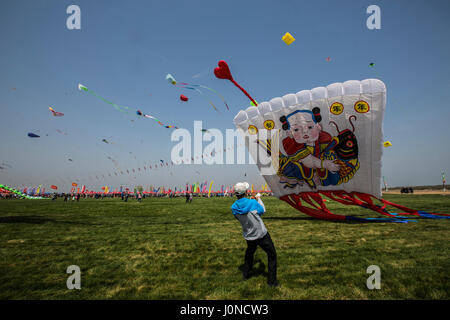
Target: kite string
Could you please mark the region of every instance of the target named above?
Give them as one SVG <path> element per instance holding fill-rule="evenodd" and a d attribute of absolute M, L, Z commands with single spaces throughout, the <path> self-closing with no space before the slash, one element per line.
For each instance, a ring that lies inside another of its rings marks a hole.
<path fill-rule="evenodd" d="M 198 89 L 199 88 L 192 87 L 192 85 L 176 85 L 176 86 L 187 89 L 194 90 L 201 94 L 202 95 L 204 95 L 203 92 Z M 209 99 L 208 101 L 212 106 L 214 109 L 215 110 L 220 113 L 218 109 L 215 106 Z"/>
<path fill-rule="evenodd" d="M 205 86 L 203 85 L 196 84 L 192 84 L 181 82 L 179 83 L 180 87 L 189 88 L 186 86 L 195 87 L 200 87 L 208 90 L 214 93 L 220 97 L 226 106 L 229 111 L 229 107 L 223 96 L 220 93 L 213 89 Z"/>

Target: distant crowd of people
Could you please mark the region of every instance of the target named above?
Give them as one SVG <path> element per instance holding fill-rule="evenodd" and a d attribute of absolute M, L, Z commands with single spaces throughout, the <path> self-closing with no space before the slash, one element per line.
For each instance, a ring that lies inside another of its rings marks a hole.
<path fill-rule="evenodd" d="M 201 198 L 228 197 L 233 197 L 234 193 L 211 192 L 208 196 L 208 193 L 196 193 L 187 191 L 187 192 L 154 193 L 137 192 L 133 193 L 129 192 L 106 193 L 60 193 L 47 193 L 41 196 L 41 197 L 50 199 L 55 202 L 58 198 L 62 198 L 64 202 L 79 201 L 82 199 L 99 199 L 101 200 L 106 198 L 110 199 L 115 198 L 120 198 L 123 202 L 128 202 L 129 198 L 134 199 L 140 202 L 146 198 L 173 198 L 186 197 L 186 203 L 192 203 L 194 197 Z M 0 199 L 21 199 L 19 195 L 11 193 L 6 194 L 0 193 Z M 274 194 L 270 192 L 261 193 L 262 196 L 270 196 Z"/>
<path fill-rule="evenodd" d="M 414 193 L 414 191 L 412 187 L 402 187 L 400 191 L 402 193 Z"/>

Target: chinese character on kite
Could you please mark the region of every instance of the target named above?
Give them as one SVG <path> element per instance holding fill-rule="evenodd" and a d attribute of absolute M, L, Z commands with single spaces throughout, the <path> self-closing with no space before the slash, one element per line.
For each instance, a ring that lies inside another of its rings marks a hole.
<path fill-rule="evenodd" d="M 245 139 L 246 145 L 259 170 L 275 196 L 302 212 L 318 219 L 359 221 L 366 222 L 409 222 L 408 218 L 412 216 L 437 219 L 448 219 L 450 215 L 426 212 L 408 208 L 381 198 L 381 160 L 383 149 L 382 121 L 386 103 L 386 87 L 382 81 L 375 79 L 337 83 L 274 98 L 267 102 L 257 103 L 233 78 L 226 62 L 220 61 L 214 71 L 217 78 L 229 80 L 241 90 L 252 102 L 252 106 L 240 111 L 234 118 L 234 123 Z M 365 218 L 335 214 L 328 209 L 322 196 L 346 205 L 355 205 L 369 209 L 388 217 L 386 218 Z M 388 211 L 387 205 L 405 211 L 399 214 Z M 267 170 L 268 164 L 271 170 Z"/>

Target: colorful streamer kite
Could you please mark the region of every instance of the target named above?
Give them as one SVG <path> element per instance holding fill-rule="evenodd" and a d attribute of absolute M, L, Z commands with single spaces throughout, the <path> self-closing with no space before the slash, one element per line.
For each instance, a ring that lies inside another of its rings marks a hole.
<path fill-rule="evenodd" d="M 53 116 L 57 117 L 61 117 L 64 116 L 64 113 L 59 112 L 55 111 L 52 107 L 49 107 L 49 110 L 52 112 Z"/>
<path fill-rule="evenodd" d="M 173 128 L 178 129 L 178 127 L 176 126 L 170 125 L 166 125 L 161 122 L 161 121 L 154 117 L 150 115 L 145 114 L 141 111 L 139 110 L 138 109 L 136 113 L 139 117 L 140 116 L 155 120 L 157 123 L 166 128 Z"/>
<path fill-rule="evenodd" d="M 129 107 L 123 106 L 121 106 L 109 101 L 106 99 L 98 95 L 93 91 L 89 89 L 85 86 L 81 84 L 79 84 L 78 86 L 78 90 L 87 92 L 91 94 L 105 102 L 111 105 L 117 110 L 124 113 L 128 113 Z"/>
<path fill-rule="evenodd" d="M 57 132 L 64 135 L 67 135 L 67 133 L 62 131 L 58 129 L 56 129 Z"/>
<path fill-rule="evenodd" d="M 222 95 L 215 90 L 206 86 L 198 84 L 192 84 L 184 82 L 177 82 L 174 77 L 170 74 L 166 74 L 166 80 L 167 80 L 173 85 L 186 89 L 193 90 L 197 92 L 202 95 L 204 95 L 202 91 L 199 88 L 205 89 L 219 96 L 224 103 L 228 111 L 229 107 Z M 216 111 L 218 111 L 218 110 L 215 106 L 210 100 L 209 102 Z"/>
<path fill-rule="evenodd" d="M 40 197 L 30 196 L 20 191 L 2 184 L 0 184 L 0 189 L 7 190 L 5 191 L 13 193 L 23 198 L 30 199 L 46 199 L 42 197 Z"/>
<path fill-rule="evenodd" d="M 117 110 L 128 114 L 128 110 L 130 110 L 130 108 L 125 106 L 121 106 L 111 102 L 102 97 L 98 95 L 93 91 L 89 89 L 85 86 L 79 83 L 78 87 L 80 91 L 84 91 L 90 93 L 105 102 L 111 105 Z M 135 112 L 140 116 L 144 116 L 144 117 L 153 119 L 156 121 L 161 125 L 167 128 L 177 128 L 179 127 L 165 125 L 159 121 L 159 120 L 154 117 L 150 115 L 143 114 L 139 109 Z"/>

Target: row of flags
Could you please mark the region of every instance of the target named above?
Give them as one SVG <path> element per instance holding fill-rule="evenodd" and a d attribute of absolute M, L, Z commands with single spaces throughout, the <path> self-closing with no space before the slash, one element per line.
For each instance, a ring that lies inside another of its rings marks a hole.
<path fill-rule="evenodd" d="M 156 186 L 150 185 L 145 192 L 142 186 L 133 187 L 133 193 L 140 192 L 140 193 L 161 194 L 182 193 L 186 192 L 195 193 L 206 194 L 210 195 L 211 192 L 216 193 L 234 193 L 234 186 L 229 186 L 225 187 L 223 184 L 219 190 L 213 190 L 214 180 L 209 183 L 206 181 L 203 183 L 199 183 L 199 182 L 191 184 L 187 183 L 185 187 L 166 188 L 165 186 Z M 99 192 L 86 189 L 86 186 L 84 185 L 80 188 L 76 182 L 72 183 L 71 193 L 82 193 L 80 194 L 99 193 Z M 108 194 L 109 193 L 120 193 L 125 192 L 129 193 L 131 191 L 130 188 L 125 188 L 122 186 L 119 188 L 114 189 L 108 186 L 101 187 L 102 193 Z M 266 182 L 259 189 L 255 188 L 253 183 L 251 186 L 250 192 L 270 192 L 270 191 Z"/>
<path fill-rule="evenodd" d="M 150 185 L 145 192 L 141 185 L 140 186 L 133 188 L 133 192 L 160 194 L 181 193 L 185 192 L 206 194 L 210 195 L 212 193 L 234 193 L 234 187 L 221 185 L 221 188 L 217 190 L 213 190 L 214 179 L 210 182 L 188 184 L 187 182 L 185 187 L 166 188 L 165 186 L 156 186 Z M 46 189 L 40 185 L 36 187 L 25 187 L 17 190 L 23 193 L 31 196 L 44 195 Z M 71 186 L 70 193 L 84 194 L 99 193 L 99 191 L 88 190 L 85 185 L 78 186 L 74 181 Z M 113 189 L 111 186 L 101 186 L 101 193 L 115 193 L 130 192 L 130 188 L 126 188 L 122 187 Z M 267 183 L 265 183 L 259 188 L 255 188 L 253 183 L 251 186 L 250 192 L 270 192 Z M 56 192 L 59 186 L 51 185 L 52 192 Z"/>

